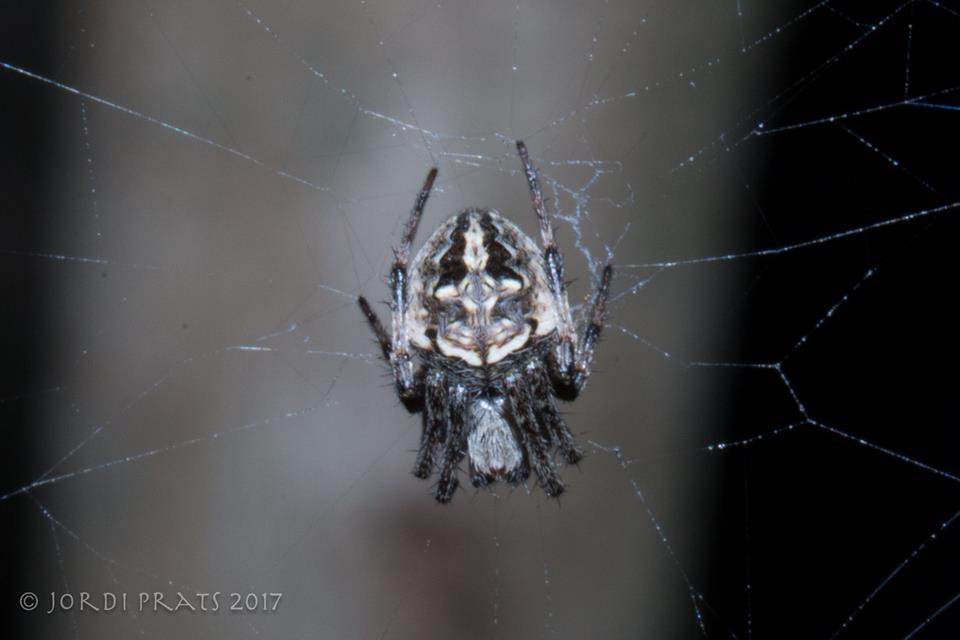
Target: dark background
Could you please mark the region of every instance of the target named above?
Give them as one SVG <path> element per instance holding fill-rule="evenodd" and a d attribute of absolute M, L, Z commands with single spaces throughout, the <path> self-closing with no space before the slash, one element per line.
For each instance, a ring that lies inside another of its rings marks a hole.
<path fill-rule="evenodd" d="M 43 369 L 49 355 L 49 282 L 46 271 L 33 264 L 4 256 L 0 277 L 0 288 L 5 302 L 0 316 L 3 356 L 0 373 L 0 421 L 3 425 L 3 460 L 0 466 L 0 482 L 5 488 L 20 485 L 40 461 L 44 435 L 30 426 L 38 424 L 39 407 L 44 401 L 41 391 L 49 381 Z M 54 207 L 47 186 L 56 176 L 47 157 L 57 140 L 51 95 L 40 87 L 26 87 L 5 75 L 0 81 L 0 119 L 11 125 L 3 128 L 0 164 L 2 179 L 2 212 L 5 230 L 3 248 L 42 247 L 50 225 L 42 213 Z M 30 637 L 37 627 L 21 614 L 17 603 L 23 578 L 45 568 L 36 562 L 39 545 L 37 529 L 31 523 L 36 509 L 30 502 L 13 500 L 4 504 L 0 528 L 3 547 L 1 571 L 4 623 L 12 637 Z M 54 53 L 53 14 L 55 3 L 18 6 L 15 19 L 2 21 L 0 36 L 9 62 L 37 61 L 48 66 Z"/>
<path fill-rule="evenodd" d="M 958 475 L 956 305 L 957 213 L 952 210 L 776 256 L 709 266 L 711 277 L 741 279 L 714 313 L 735 320 L 732 333 L 720 339 L 724 362 L 778 363 L 813 420 L 896 453 L 898 458 L 811 424 L 722 453 L 695 452 L 669 458 L 666 476 L 681 482 L 693 469 L 714 479 L 698 491 L 704 551 L 688 572 L 707 603 L 702 610 L 708 637 L 830 638 L 852 612 L 857 614 L 841 638 L 902 638 L 960 591 L 960 534 L 955 526 L 939 531 L 960 509 L 960 484 L 910 461 Z M 734 151 L 709 148 L 702 163 L 735 163 L 743 180 L 733 185 L 753 208 L 750 249 L 781 246 L 960 200 L 956 177 L 960 130 L 957 110 L 902 106 L 836 122 L 734 143 Z M 45 461 L 46 434 L 35 426 L 53 381 L 45 370 L 51 342 L 49 265 L 16 256 L 51 244 L 54 222 L 46 216 L 57 171 L 46 159 L 58 136 L 54 106 L 63 98 L 44 86 L 0 70 L 0 163 L 4 224 L 0 276 L 4 306 L 0 321 L 4 357 L 0 391 L 3 451 L 2 490 L 22 486 Z M 960 85 L 955 43 L 960 18 L 922 1 L 892 17 L 888 32 L 824 67 L 824 63 L 892 11 L 895 3 L 837 3 L 796 25 L 778 41 L 767 90 L 746 91 L 732 100 L 739 125 L 726 129 L 730 141 L 740 141 L 758 121 L 770 128 L 894 102 L 901 95 L 908 65 L 910 97 Z M 774 372 L 743 369 L 723 372 L 726 390 L 708 432 L 708 442 L 735 441 L 804 419 Z M 4 611 L 37 573 L 60 575 L 36 524 L 36 508 L 27 495 L 2 503 Z M 52 69 L 59 46 L 56 5 L 4 8 L 2 60 L 28 68 Z M 669 637 L 699 638 L 685 588 L 669 585 L 667 600 L 676 603 L 677 619 L 667 627 Z M 960 635 L 960 607 L 953 607 L 924 628 L 917 638 L 952 638 Z M 11 637 L 38 637 L 38 618 L 18 615 L 14 606 Z M 803 348 L 782 359 L 832 306 L 850 295 Z M 858 606 L 920 546 L 924 548 L 858 613 Z M 784 24 L 803 5 L 768 16 L 769 25 Z M 954 92 L 929 101 L 960 107 Z M 864 148 L 856 133 L 901 165 Z M 689 375 L 711 377 L 716 371 L 691 369 Z"/>
<path fill-rule="evenodd" d="M 951 474 L 951 480 L 813 427 L 728 453 L 721 459 L 711 567 L 717 634 L 750 637 L 745 611 L 751 611 L 754 637 L 830 638 L 876 587 L 921 545 L 926 545 L 854 619 L 840 637 L 901 638 L 958 594 L 960 530 L 938 530 L 960 510 L 956 397 L 957 364 L 956 245 L 960 223 L 952 209 L 896 227 L 883 228 L 768 261 L 756 260 L 742 300 L 742 361 L 764 361 L 784 352 L 872 269 L 876 269 L 801 350 L 784 361 L 783 369 L 813 419 Z M 750 156 L 757 206 L 765 213 L 756 230 L 757 245 L 765 246 L 805 239 L 960 200 L 956 172 L 960 130 L 955 111 L 905 106 L 813 128 L 766 137 Z M 776 124 L 808 121 L 893 101 L 902 94 L 910 45 L 909 96 L 920 96 L 960 85 L 960 66 L 951 51 L 960 19 L 926 3 L 917 3 L 893 18 L 886 33 L 793 89 L 757 119 Z M 900 3 L 829 3 L 851 20 L 820 13 L 788 36 L 778 77 L 783 88 L 802 78 L 864 32 L 853 22 L 874 23 Z M 741 376 L 726 411 L 726 440 L 749 436 L 758 421 L 781 412 L 784 424 L 802 419 L 777 390 L 759 391 L 755 375 Z M 914 637 L 953 638 L 960 634 L 960 608 L 953 606 Z M 865 157 L 862 142 L 840 127 L 847 127 L 901 164 L 897 168 L 878 153 Z M 931 102 L 959 105 L 955 90 Z M 742 612 L 731 619 L 722 612 Z"/>

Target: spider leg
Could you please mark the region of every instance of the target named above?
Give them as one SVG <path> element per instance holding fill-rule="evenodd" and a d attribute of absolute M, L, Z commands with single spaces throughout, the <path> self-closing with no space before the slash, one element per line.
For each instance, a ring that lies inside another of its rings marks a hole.
<path fill-rule="evenodd" d="M 544 253 L 544 265 L 549 287 L 557 308 L 558 340 L 552 356 L 560 370 L 568 370 L 573 364 L 576 345 L 576 335 L 570 312 L 564 277 L 563 260 L 556 243 L 551 220 L 543 201 L 542 191 L 536 170 L 531 161 L 525 144 L 521 141 L 517 141 L 516 146 L 523 165 L 532 200 L 533 207 L 538 220 Z"/>
<path fill-rule="evenodd" d="M 523 380 L 515 376 L 508 376 L 505 380 L 505 387 L 508 410 L 512 416 L 516 434 L 526 454 L 526 458 L 538 478 L 539 483 L 549 497 L 558 497 L 564 490 L 564 485 L 557 474 L 548 454 L 550 439 L 544 437 L 539 427 L 530 391 Z"/>
<path fill-rule="evenodd" d="M 533 366 L 528 369 L 532 397 L 538 399 L 536 414 L 539 420 L 544 436 L 556 443 L 560 455 L 567 464 L 577 464 L 583 459 L 583 454 L 576 445 L 574 437 L 559 413 L 553 400 L 546 372 L 539 366 Z"/>
<path fill-rule="evenodd" d="M 460 385 L 455 385 L 447 390 L 447 409 L 446 413 L 447 423 L 446 444 L 439 479 L 435 493 L 436 500 L 441 503 L 446 503 L 450 501 L 459 484 L 457 476 L 457 467 L 466 454 L 466 446 L 464 430 L 467 409 L 465 389 Z"/>
<path fill-rule="evenodd" d="M 370 326 L 380 347 L 384 359 L 391 364 L 399 396 L 402 402 L 410 412 L 415 413 L 422 410 L 424 369 L 422 367 L 411 375 L 411 384 L 405 388 L 400 387 L 397 369 L 394 365 L 394 352 L 391 345 L 391 340 L 379 319 L 364 297 L 358 296 L 358 303 Z"/>
<path fill-rule="evenodd" d="M 415 393 L 413 360 L 405 325 L 408 305 L 407 292 L 408 278 L 407 269 L 411 244 L 438 171 L 434 167 L 428 174 L 423 186 L 417 196 L 415 203 L 403 232 L 400 248 L 395 252 L 395 258 L 389 280 L 392 296 L 391 304 L 392 314 L 392 342 L 393 350 L 391 359 L 398 391 L 403 398 Z"/>
<path fill-rule="evenodd" d="M 400 248 L 396 252 L 397 262 L 402 262 L 405 267 L 409 260 L 410 250 L 426 203 L 432 190 L 434 182 L 439 170 L 435 167 L 429 171 L 427 176 L 421 189 L 418 193 L 415 202 L 403 231 Z"/>
<path fill-rule="evenodd" d="M 603 320 L 612 272 L 612 266 L 608 264 L 604 269 L 599 286 L 594 296 L 594 300 L 587 327 L 579 341 L 574 327 L 565 283 L 562 257 L 556 243 L 550 218 L 543 201 L 542 192 L 536 169 L 530 160 L 528 152 L 523 142 L 517 141 L 517 146 L 531 194 L 533 207 L 538 219 L 544 253 L 544 265 L 549 287 L 555 302 L 558 318 L 557 340 L 547 358 L 551 371 L 551 376 L 556 394 L 564 400 L 573 400 L 583 387 L 589 374 L 596 344 L 603 326 Z"/>
<path fill-rule="evenodd" d="M 433 372 L 425 382 L 425 398 L 423 418 L 423 431 L 419 450 L 413 473 L 418 478 L 425 479 L 429 477 L 434 467 L 436 454 L 439 446 L 446 439 L 446 418 L 445 409 L 446 401 L 445 376 L 440 372 Z"/>
<path fill-rule="evenodd" d="M 383 357 L 386 361 L 390 362 L 392 349 L 390 339 L 380 320 L 367 301 L 362 295 L 358 299 L 358 303 L 367 321 L 370 326 L 381 349 Z"/>
<path fill-rule="evenodd" d="M 434 167 L 429 173 L 418 195 L 403 232 L 400 248 L 395 251 L 395 258 L 389 280 L 391 291 L 392 334 L 389 338 L 387 333 L 365 298 L 359 297 L 358 302 L 379 343 L 385 359 L 390 362 L 399 396 L 405 402 L 415 401 L 422 397 L 423 392 L 422 387 L 414 369 L 414 362 L 406 332 L 405 323 L 407 308 L 407 270 L 411 244 L 438 171 Z"/>
<path fill-rule="evenodd" d="M 530 160 L 526 145 L 521 141 L 517 141 L 516 146 L 524 168 L 525 174 L 531 194 L 534 210 L 537 216 L 541 234 L 541 238 L 544 249 L 556 248 L 551 220 L 543 202 L 542 191 L 536 169 Z"/>
<path fill-rule="evenodd" d="M 590 373 L 597 343 L 603 328 L 610 285 L 613 273 L 612 266 L 608 264 L 602 272 L 600 283 L 594 294 L 590 312 L 582 335 L 579 339 L 574 363 L 569 371 L 561 371 L 553 383 L 558 396 L 564 399 L 574 399 L 583 388 Z"/>

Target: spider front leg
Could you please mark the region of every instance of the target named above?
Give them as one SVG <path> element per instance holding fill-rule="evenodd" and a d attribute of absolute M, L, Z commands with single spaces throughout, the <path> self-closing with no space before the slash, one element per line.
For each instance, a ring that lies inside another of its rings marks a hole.
<path fill-rule="evenodd" d="M 565 400 L 574 400 L 583 387 L 589 375 L 596 345 L 602 330 L 613 267 L 608 264 L 603 271 L 599 287 L 594 295 L 591 311 L 582 338 L 576 335 L 569 304 L 564 277 L 562 256 L 556 243 L 550 218 L 543 201 L 542 192 L 536 170 L 522 141 L 517 141 L 516 145 L 523 165 L 539 226 L 544 252 L 544 265 L 549 286 L 558 316 L 557 339 L 547 357 L 551 379 L 556 395 Z"/>
<path fill-rule="evenodd" d="M 417 196 L 413 208 L 404 229 L 399 250 L 395 250 L 395 258 L 389 279 L 391 291 L 392 336 L 388 336 L 387 332 L 365 298 L 359 296 L 358 303 L 375 335 L 385 359 L 391 364 L 397 391 L 401 399 L 406 403 L 418 401 L 423 395 L 422 382 L 416 374 L 406 328 L 406 318 L 408 306 L 407 289 L 408 278 L 407 273 L 411 246 L 425 206 L 437 174 L 437 168 L 432 168 Z"/>
<path fill-rule="evenodd" d="M 521 141 L 517 141 L 516 145 L 521 159 L 531 195 L 533 207 L 537 217 L 544 254 L 544 264 L 549 288 L 556 305 L 559 341 L 555 356 L 561 368 L 567 368 L 573 361 L 576 338 L 569 307 L 564 278 L 562 257 L 555 240 L 551 219 L 545 207 L 537 172 L 530 160 L 525 144 Z"/>

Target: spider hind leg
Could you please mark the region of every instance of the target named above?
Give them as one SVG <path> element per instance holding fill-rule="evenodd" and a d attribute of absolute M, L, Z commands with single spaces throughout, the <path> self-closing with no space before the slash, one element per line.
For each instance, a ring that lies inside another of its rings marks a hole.
<path fill-rule="evenodd" d="M 555 444 L 558 452 L 565 463 L 572 465 L 578 464 L 583 459 L 583 453 L 577 446 L 573 435 L 560 414 L 552 397 L 548 375 L 541 366 L 532 365 L 528 367 L 530 389 L 532 397 L 537 400 L 537 409 L 536 414 L 539 421 L 543 437 Z"/>
<path fill-rule="evenodd" d="M 420 446 L 413 472 L 414 476 L 424 480 L 430 476 L 435 465 L 435 459 L 439 448 L 446 438 L 446 410 L 445 376 L 439 372 L 432 372 L 425 381 L 425 399 L 423 405 L 423 429 Z"/>
<path fill-rule="evenodd" d="M 531 471 L 528 463 L 525 458 L 519 467 L 516 468 L 507 475 L 505 479 L 508 484 L 516 486 L 524 482 L 529 478 Z"/>
<path fill-rule="evenodd" d="M 508 376 L 506 380 L 507 405 L 521 446 L 525 452 L 525 459 L 536 475 L 539 484 L 549 497 L 557 497 L 565 491 L 565 485 L 557 473 L 549 454 L 552 438 L 545 437 L 535 412 L 535 406 L 530 387 L 517 376 Z"/>
<path fill-rule="evenodd" d="M 436 486 L 435 493 L 436 500 L 441 503 L 448 503 L 452 498 L 459 484 L 457 476 L 459 464 L 466 455 L 466 444 L 464 436 L 466 412 L 466 393 L 461 385 L 456 385 L 447 390 L 447 422 L 444 454 L 440 472 L 440 477 Z"/>

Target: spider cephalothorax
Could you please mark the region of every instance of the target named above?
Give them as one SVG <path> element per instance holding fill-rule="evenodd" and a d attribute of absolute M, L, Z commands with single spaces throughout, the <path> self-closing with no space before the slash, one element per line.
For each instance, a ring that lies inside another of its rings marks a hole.
<path fill-rule="evenodd" d="M 364 298 L 358 301 L 391 367 L 400 398 L 410 410 L 423 412 L 423 435 L 413 474 L 426 479 L 436 466 L 441 471 L 435 494 L 438 501 L 449 502 L 458 485 L 457 468 L 464 457 L 469 457 L 470 477 L 476 487 L 501 479 L 516 485 L 528 477 L 532 468 L 547 495 L 557 497 L 565 488 L 554 466 L 554 450 L 568 465 L 578 463 L 582 456 L 556 408 L 555 398 L 572 401 L 584 387 L 602 327 L 612 271 L 608 264 L 603 271 L 582 334 L 577 334 L 568 303 L 562 262 L 536 174 L 522 141 L 517 144 L 538 219 L 543 250 L 514 224 L 493 210 L 467 208 L 438 226 L 408 267 L 411 244 L 438 170 L 431 169 L 407 222 L 390 276 L 392 331 L 389 335 Z"/>

